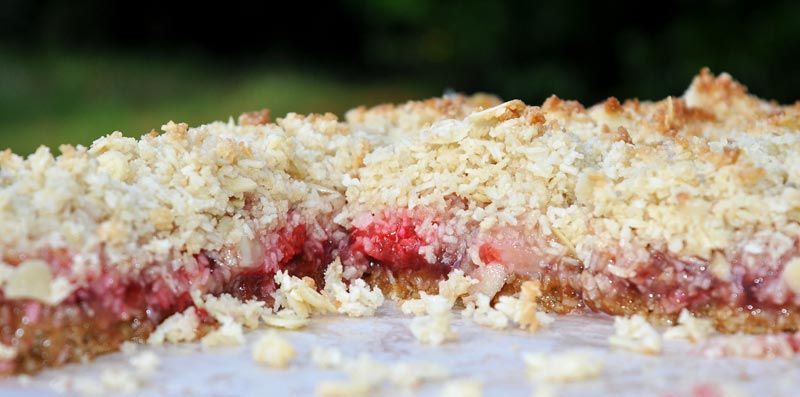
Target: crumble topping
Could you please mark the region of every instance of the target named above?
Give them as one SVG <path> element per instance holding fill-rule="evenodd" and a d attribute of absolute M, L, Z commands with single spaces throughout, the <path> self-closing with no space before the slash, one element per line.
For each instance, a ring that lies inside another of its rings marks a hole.
<path fill-rule="evenodd" d="M 407 389 L 411 389 L 416 387 L 423 383 L 441 380 L 445 379 L 449 377 L 449 370 L 441 365 L 427 362 L 410 362 L 408 363 L 398 363 L 391 366 L 388 378 L 393 385 Z"/>
<path fill-rule="evenodd" d="M 285 271 L 278 271 L 275 276 L 275 280 L 278 285 L 278 289 L 273 294 L 275 301 L 274 306 L 276 312 L 283 306 L 301 318 L 307 318 L 316 313 L 328 313 L 337 311 L 335 305 L 331 302 L 327 296 L 317 291 L 315 281 L 309 277 L 299 278 L 295 276 L 291 276 Z"/>
<path fill-rule="evenodd" d="M 575 351 L 568 351 L 557 353 L 524 353 L 523 357 L 527 370 L 529 376 L 534 379 L 553 382 L 569 382 L 593 379 L 599 377 L 602 373 L 604 367 L 602 361 L 591 355 L 585 352 Z"/>
<path fill-rule="evenodd" d="M 264 364 L 274 368 L 286 368 L 291 360 L 297 354 L 291 344 L 284 338 L 280 336 L 275 331 L 271 331 L 266 334 L 261 336 L 256 342 L 253 347 L 252 354 L 253 358 L 256 362 Z"/>
<path fill-rule="evenodd" d="M 663 335 L 665 339 L 685 339 L 691 342 L 698 342 L 704 340 L 714 332 L 713 324 L 710 320 L 697 318 L 687 309 L 683 309 L 679 315 L 677 325 L 666 330 Z"/>
<path fill-rule="evenodd" d="M 189 307 L 184 312 L 174 314 L 161 323 L 148 338 L 147 343 L 155 345 L 160 345 L 165 342 L 173 343 L 190 342 L 196 340 L 197 336 L 197 330 L 200 324 L 200 320 L 197 314 L 195 307 Z"/>
<path fill-rule="evenodd" d="M 197 299 L 197 292 L 193 296 L 196 307 L 204 309 L 212 316 L 218 319 L 222 317 L 227 316 L 231 318 L 236 322 L 241 324 L 248 329 L 253 329 L 258 328 L 261 319 L 265 311 L 265 302 L 256 300 L 251 300 L 243 302 L 229 294 L 225 293 L 218 296 L 211 295 L 207 295 L 201 299 Z"/>
<path fill-rule="evenodd" d="M 437 120 L 446 119 L 461 119 L 475 111 L 494 106 L 500 103 L 499 99 L 493 95 L 479 94 L 468 96 L 455 94 L 421 101 L 410 101 L 403 104 L 383 104 L 368 108 L 362 106 L 346 112 L 345 119 L 356 133 L 362 133 L 372 142 L 378 144 L 387 144 L 404 138 L 411 137 L 420 129 L 428 126 Z"/>
<path fill-rule="evenodd" d="M 276 313 L 272 313 L 265 311 L 261 314 L 261 319 L 263 323 L 269 326 L 291 330 L 298 329 L 304 327 L 309 323 L 310 319 L 298 317 L 296 313 L 290 310 L 281 310 Z"/>
<path fill-rule="evenodd" d="M 800 294 L 800 258 L 792 258 L 786 265 L 784 269 L 782 274 L 782 278 L 786 285 L 796 294 Z"/>
<path fill-rule="evenodd" d="M 387 365 L 373 360 L 369 355 L 363 354 L 354 359 L 343 359 L 341 354 L 336 348 L 325 348 L 315 347 L 311 352 L 312 363 L 321 368 L 332 368 L 340 370 L 348 376 L 347 380 L 333 381 L 324 381 L 317 385 L 316 392 L 317 396 L 334 396 L 371 395 L 385 382 L 404 389 L 412 389 L 423 383 L 446 379 L 449 375 L 448 369 L 435 363 L 425 362 L 404 362 Z"/>
<path fill-rule="evenodd" d="M 438 285 L 438 294 L 444 297 L 449 301 L 455 303 L 457 299 L 467 294 L 472 286 L 478 284 L 478 280 L 468 276 L 460 269 L 453 269 L 448 275 L 446 279 L 439 282 Z"/>
<path fill-rule="evenodd" d="M 537 310 L 538 305 L 536 300 L 542 295 L 541 289 L 541 283 L 538 281 L 526 281 L 521 285 L 520 292 L 518 297 L 506 296 L 500 296 L 495 308 L 502 313 L 512 322 L 519 325 L 519 327 L 533 332 L 543 326 L 547 326 L 553 322 L 554 318 L 544 313 Z"/>
<path fill-rule="evenodd" d="M 0 280 L 0 286 L 4 287 L 3 291 L 5 296 L 11 299 L 30 298 L 49 305 L 56 305 L 72 293 L 75 287 L 71 285 L 67 279 L 63 277 L 54 277 L 47 263 L 41 260 L 32 259 L 27 260 L 12 268 L 4 270 L 3 276 Z"/>
<path fill-rule="evenodd" d="M 154 353 L 150 351 L 145 351 L 134 356 L 129 359 L 129 362 L 132 367 L 134 367 L 137 372 L 142 375 L 150 375 L 156 372 L 160 364 L 160 360 L 158 356 Z"/>
<path fill-rule="evenodd" d="M 6 345 L 1 343 L 0 344 L 0 362 L 13 360 L 17 355 L 17 350 L 15 347 Z"/>
<path fill-rule="evenodd" d="M 483 388 L 482 384 L 479 380 L 472 378 L 464 378 L 462 379 L 455 379 L 445 383 L 440 393 L 440 397 L 481 397 L 483 394 Z"/>
<path fill-rule="evenodd" d="M 346 397 L 369 396 L 372 389 L 372 386 L 368 383 L 357 380 L 347 380 L 343 381 L 324 381 L 318 384 L 315 389 L 315 395 L 319 397 Z"/>
<path fill-rule="evenodd" d="M 659 354 L 662 350 L 662 338 L 658 331 L 649 324 L 643 316 L 639 315 L 635 315 L 630 317 L 615 317 L 614 322 L 615 334 L 609 338 L 610 345 L 614 347 L 644 354 Z"/>
<path fill-rule="evenodd" d="M 415 338 L 424 344 L 433 345 L 439 345 L 448 340 L 455 339 L 458 335 L 452 328 L 451 324 L 452 318 L 452 303 L 448 301 L 445 297 L 438 295 L 427 295 L 423 296 L 424 310 L 426 314 L 417 316 L 412 319 L 410 325 L 410 329 Z"/>
<path fill-rule="evenodd" d="M 413 314 L 416 316 L 421 316 L 428 312 L 428 306 L 433 305 L 439 305 L 442 298 L 449 303 L 450 309 L 454 306 L 458 299 L 467 294 L 470 288 L 478 283 L 478 281 L 468 276 L 460 269 L 454 269 L 448 274 L 447 278 L 438 282 L 438 295 L 431 295 L 423 291 L 419 293 L 421 298 L 405 300 L 401 306 L 401 311 L 405 314 Z"/>
<path fill-rule="evenodd" d="M 343 203 L 341 177 L 330 177 L 354 170 L 368 149 L 365 139 L 354 137 L 346 124 L 330 121 L 328 116 L 306 116 L 289 115 L 280 124 L 248 125 L 217 122 L 192 128 L 183 123 L 169 122 L 162 127 L 163 134 L 151 133 L 138 139 L 123 137 L 119 131 L 98 139 L 89 147 L 63 145 L 57 158 L 44 146 L 26 158 L 4 151 L 0 156 L 0 246 L 7 255 L 28 255 L 46 250 L 63 249 L 72 254 L 75 262 L 70 268 L 69 280 L 79 284 L 86 272 L 93 273 L 100 265 L 100 254 L 106 255 L 105 263 L 126 270 L 137 264 L 185 257 L 203 250 L 212 251 L 239 244 L 241 240 L 254 238 L 253 230 L 272 230 L 284 223 L 289 208 L 295 208 L 305 217 L 329 216 Z M 230 258 L 228 265 L 237 264 L 237 258 Z"/>
<path fill-rule="evenodd" d="M 479 293 L 471 300 L 465 303 L 465 308 L 461 313 L 463 317 L 471 320 L 480 325 L 496 329 L 503 329 L 507 327 L 509 323 L 509 318 L 501 311 L 491 307 L 490 303 L 491 299 L 486 295 Z"/>
<path fill-rule="evenodd" d="M 552 97 L 539 107 L 513 100 L 464 117 L 436 121 L 409 138 L 372 150 L 346 189 L 348 205 L 336 219 L 347 227 L 361 214 L 385 209 L 425 207 L 443 215 L 452 232 L 442 232 L 456 237 L 467 222 L 477 222 L 481 233 L 508 226 L 556 237 L 564 254 L 573 251 L 585 263 L 592 252 L 614 246 L 648 246 L 683 256 L 709 259 L 716 250 L 724 252 L 736 242 L 764 229 L 795 239 L 800 235 L 797 214 L 800 192 L 795 170 L 800 166 L 800 138 L 795 129 L 769 121 L 773 114 L 797 115 L 797 107 L 779 105 L 750 96 L 725 74 L 715 78 L 706 71 L 696 78 L 682 98 L 670 98 L 657 102 L 627 102 L 618 106 L 599 105 L 586 110 L 579 104 Z M 629 276 L 634 269 L 619 268 L 616 273 Z M 452 206 L 453 197 L 463 201 L 464 206 Z M 624 138 L 604 131 L 624 131 Z M 730 109 L 748 109 L 740 114 Z"/>
<path fill-rule="evenodd" d="M 324 274 L 325 282 L 324 292 L 334 300 L 337 307 L 338 312 L 354 317 L 371 316 L 384 303 L 384 297 L 382 291 L 377 286 L 371 289 L 364 280 L 359 278 L 353 280 L 346 286 L 342 280 L 342 275 L 343 269 L 341 261 L 338 257 L 336 260 L 329 265 Z"/>
<path fill-rule="evenodd" d="M 311 363 L 320 368 L 338 368 L 343 362 L 343 357 L 341 351 L 335 348 L 327 348 L 316 346 L 311 349 Z"/>
<path fill-rule="evenodd" d="M 242 325 L 236 321 L 231 317 L 221 315 L 216 318 L 221 324 L 218 328 L 214 329 L 202 338 L 201 341 L 203 348 L 209 348 L 225 346 L 234 346 L 243 344 L 245 340 Z"/>

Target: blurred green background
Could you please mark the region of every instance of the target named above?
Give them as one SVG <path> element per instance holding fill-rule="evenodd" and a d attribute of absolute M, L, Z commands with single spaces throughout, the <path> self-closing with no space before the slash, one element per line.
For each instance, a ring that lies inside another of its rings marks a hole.
<path fill-rule="evenodd" d="M 728 71 L 760 96 L 791 103 L 800 97 L 800 2 L 677 1 L 668 3 L 481 1 L 331 1 L 319 4 L 293 2 L 248 4 L 231 1 L 206 7 L 195 3 L 75 1 L 3 0 L 0 16 L 0 149 L 8 147 L 19 153 L 29 153 L 41 144 L 90 143 L 95 137 L 117 130 L 136 137 L 171 120 L 195 124 L 235 116 L 244 111 L 270 107 L 276 117 L 289 111 L 312 112 L 331 111 L 340 114 L 352 106 L 439 95 L 448 89 L 465 92 L 484 91 L 537 104 L 551 94 L 592 103 L 611 96 L 651 99 L 681 94 L 694 74 L 705 65 L 715 72 Z"/>

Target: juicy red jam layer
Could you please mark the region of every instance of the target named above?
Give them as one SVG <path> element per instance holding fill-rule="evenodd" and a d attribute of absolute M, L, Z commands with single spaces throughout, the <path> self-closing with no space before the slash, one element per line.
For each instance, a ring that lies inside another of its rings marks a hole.
<path fill-rule="evenodd" d="M 7 300 L 0 295 L 0 342 L 17 348 L 18 356 L 14 362 L 0 363 L 0 373 L 33 371 L 43 366 L 53 366 L 115 349 L 123 341 L 131 339 L 144 339 L 163 319 L 192 305 L 191 291 L 196 289 L 204 293 L 228 292 L 242 299 L 271 299 L 270 294 L 275 290 L 274 275 L 277 270 L 292 266 L 292 262 L 302 257 L 314 257 L 316 266 L 323 266 L 325 259 L 317 249 L 327 244 L 309 241 L 305 225 L 300 222 L 271 233 L 260 235 L 248 252 L 248 258 L 258 263 L 245 264 L 240 257 L 240 266 L 231 266 L 221 263 L 221 252 L 202 252 L 194 256 L 194 260 L 184 264 L 175 271 L 163 271 L 171 265 L 153 264 L 135 275 L 120 273 L 114 266 L 102 266 L 103 271 L 88 277 L 86 285 L 76 290 L 57 306 L 51 307 L 30 299 Z M 42 256 L 61 271 L 69 268 L 71 257 L 62 251 Z M 231 255 L 236 249 L 226 251 Z"/>
<path fill-rule="evenodd" d="M 363 227 L 350 229 L 345 257 L 352 258 L 352 263 L 378 262 L 391 269 L 399 271 L 431 266 L 421 252 L 422 248 L 430 244 L 431 237 L 417 232 L 421 220 L 414 217 L 409 213 L 401 212 L 381 218 L 371 217 Z"/>

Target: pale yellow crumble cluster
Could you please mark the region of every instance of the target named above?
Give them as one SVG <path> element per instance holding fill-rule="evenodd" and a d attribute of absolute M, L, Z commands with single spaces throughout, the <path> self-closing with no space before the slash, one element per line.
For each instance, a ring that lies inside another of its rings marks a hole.
<path fill-rule="evenodd" d="M 543 312 L 537 310 L 538 306 L 536 299 L 541 296 L 540 283 L 536 281 L 527 281 L 521 284 L 519 293 L 515 296 L 500 296 L 495 307 L 491 307 L 491 298 L 485 294 L 479 293 L 465 299 L 465 308 L 462 312 L 462 316 L 471 320 L 480 325 L 496 329 L 503 329 L 514 323 L 522 328 L 533 332 L 552 323 L 555 319 Z"/>
<path fill-rule="evenodd" d="M 229 294 L 222 294 L 218 296 L 211 295 L 207 295 L 201 299 L 198 293 L 194 293 L 193 298 L 196 307 L 204 309 L 208 314 L 217 319 L 228 317 L 234 321 L 249 329 L 254 329 L 259 327 L 261 318 L 265 311 L 265 304 L 263 301 L 251 300 L 243 302 Z"/>
<path fill-rule="evenodd" d="M 258 329 L 262 324 L 272 327 L 288 329 L 298 329 L 307 325 L 312 315 L 337 312 L 351 316 L 370 316 L 385 302 L 380 288 L 371 288 L 361 279 L 351 280 L 348 286 L 342 280 L 342 265 L 338 259 L 329 265 L 325 273 L 326 285 L 322 291 L 318 291 L 316 284 L 310 277 L 301 278 L 289 275 L 286 271 L 278 271 L 274 277 L 277 287 L 273 293 L 274 307 L 267 307 L 263 301 L 251 300 L 244 302 L 226 293 L 216 296 L 208 294 L 204 296 L 197 290 L 192 292 L 194 306 L 181 313 L 177 313 L 166 319 L 148 338 L 148 343 L 155 344 L 188 342 L 197 339 L 200 321 L 195 308 L 203 309 L 218 322 L 219 326 L 204 336 L 201 341 L 204 347 L 211 347 L 242 344 L 244 340 L 244 329 Z"/>
<path fill-rule="evenodd" d="M 446 341 L 455 339 L 457 335 L 456 331 L 452 328 L 452 303 L 448 302 L 447 299 L 439 295 L 430 295 L 423 297 L 424 307 L 424 314 L 413 318 L 410 324 L 410 329 L 415 338 L 424 344 L 433 345 L 439 345 Z"/>
<path fill-rule="evenodd" d="M 663 346 L 662 338 L 661 334 L 640 315 L 636 315 L 629 317 L 615 317 L 614 322 L 615 334 L 609 338 L 610 345 L 617 348 L 639 353 L 648 354 L 660 354 Z"/>
<path fill-rule="evenodd" d="M 279 335 L 274 331 L 270 331 L 259 338 L 255 343 L 252 349 L 252 356 L 255 361 L 273 368 L 283 368 L 287 367 L 290 361 L 295 357 L 296 353 L 293 347 L 289 341 Z"/>
<path fill-rule="evenodd" d="M 227 346 L 236 346 L 241 345 L 245 342 L 244 331 L 242 325 L 234 320 L 232 317 L 222 315 L 215 317 L 220 324 L 220 326 L 207 334 L 201 339 L 202 348 L 211 348 Z"/>
<path fill-rule="evenodd" d="M 162 322 L 153 333 L 151 333 L 147 340 L 149 344 L 159 345 L 165 342 L 174 343 L 190 342 L 196 340 L 200 321 L 197 315 L 195 307 L 189 307 L 184 312 L 174 314 Z"/>
<path fill-rule="evenodd" d="M 373 360 L 370 356 L 363 354 L 353 359 L 349 358 L 344 358 L 338 349 L 317 347 L 312 350 L 311 362 L 320 368 L 340 370 L 348 377 L 344 380 L 324 381 L 318 384 L 315 391 L 317 396 L 324 397 L 367 396 L 376 394 L 385 383 L 407 391 L 412 390 L 422 384 L 446 379 L 449 375 L 449 371 L 440 365 L 428 362 L 403 362 L 391 364 L 387 364 Z"/>
<path fill-rule="evenodd" d="M 461 379 L 456 379 L 446 382 L 443 386 L 439 396 L 442 397 L 479 397 L 483 396 L 483 385 L 479 380 L 472 378 L 463 378 Z"/>
<path fill-rule="evenodd" d="M 364 159 L 364 165 L 348 183 L 346 211 L 335 219 L 346 225 L 363 213 L 396 208 L 425 208 L 444 215 L 445 236 L 455 236 L 478 225 L 481 232 L 491 235 L 504 228 L 520 229 L 553 237 L 561 253 L 587 262 L 592 252 L 618 246 L 648 247 L 710 259 L 713 252 L 733 249 L 737 241 L 762 231 L 769 246 L 800 236 L 800 171 L 800 106 L 782 106 L 751 96 L 726 73 L 716 78 L 706 71 L 697 76 L 683 97 L 651 102 L 630 101 L 622 104 L 613 99 L 587 110 L 578 103 L 552 98 L 539 108 L 515 100 L 457 119 L 440 120 L 417 132 L 415 137 L 372 150 Z M 770 249 L 769 254 L 778 259 L 792 244 L 782 244 L 780 249 Z M 643 251 L 644 259 L 624 266 L 634 267 L 647 262 L 648 251 Z M 619 268 L 619 274 L 632 274 L 633 269 Z M 452 205 L 454 197 L 465 204 Z"/>
<path fill-rule="evenodd" d="M 713 334 L 715 330 L 712 321 L 708 319 L 696 318 L 688 309 L 683 309 L 680 313 L 677 321 L 677 325 L 666 330 L 662 336 L 666 339 L 685 339 L 694 343 L 707 339 L 709 335 Z"/>
<path fill-rule="evenodd" d="M 501 100 L 491 95 L 479 94 L 471 96 L 454 94 L 422 101 L 410 101 L 403 104 L 383 104 L 371 108 L 359 107 L 348 111 L 344 117 L 356 134 L 363 134 L 372 142 L 379 145 L 391 143 L 406 138 L 414 137 L 418 130 L 429 126 L 436 121 L 444 119 L 462 119 L 473 112 L 498 105 Z"/>
<path fill-rule="evenodd" d="M 784 269 L 782 273 L 782 278 L 786 285 L 796 294 L 800 294 L 800 258 L 793 258 L 786 264 Z"/>
<path fill-rule="evenodd" d="M 529 376 L 536 380 L 552 382 L 570 382 L 579 381 L 597 378 L 602 374 L 604 366 L 602 361 L 587 352 L 577 351 L 566 351 L 557 353 L 524 353 L 523 357 L 527 370 Z"/>
<path fill-rule="evenodd" d="M 137 392 L 149 382 L 151 377 L 157 372 L 160 366 L 160 360 L 156 354 L 150 351 L 146 351 L 132 356 L 128 362 L 132 368 L 118 367 L 105 368 L 96 376 L 71 377 L 63 376 L 55 379 L 49 384 L 52 390 L 60 394 L 64 394 L 73 391 L 86 396 L 99 396 L 127 394 Z"/>
<path fill-rule="evenodd" d="M 75 286 L 70 283 L 68 279 L 62 276 L 54 276 L 46 262 L 36 259 L 29 259 L 14 267 L 0 264 L 0 287 L 3 291 L 5 297 L 11 299 L 33 299 L 51 305 L 59 303 L 75 290 Z"/>
<path fill-rule="evenodd" d="M 0 362 L 13 360 L 17 355 L 17 350 L 15 347 L 6 345 L 1 343 L 0 344 Z"/>
<path fill-rule="evenodd" d="M 286 310 L 301 318 L 307 318 L 314 314 L 322 314 L 335 312 L 336 308 L 327 296 L 317 290 L 316 282 L 309 277 L 305 277 L 301 278 L 289 275 L 287 271 L 278 271 L 275 276 L 275 280 L 279 286 L 273 294 L 274 300 L 274 308 L 276 312 Z"/>
<path fill-rule="evenodd" d="M 337 259 L 328 266 L 324 275 L 325 282 L 324 291 L 334 302 L 338 312 L 353 317 L 369 316 L 374 315 L 376 311 L 384 302 L 384 297 L 382 291 L 377 286 L 370 288 L 363 279 L 359 278 L 350 281 L 348 286 L 342 280 L 343 267 L 340 258 L 335 258 Z"/>
<path fill-rule="evenodd" d="M 452 328 L 452 309 L 459 298 L 467 294 L 470 288 L 478 282 L 465 274 L 461 269 L 455 269 L 449 273 L 447 278 L 438 282 L 438 295 L 431 295 L 421 291 L 419 299 L 410 299 L 403 302 L 401 306 L 401 311 L 406 314 L 411 314 L 415 315 L 410 324 L 410 328 L 414 336 L 423 343 L 433 345 L 438 345 L 448 340 L 457 338 L 457 334 Z"/>

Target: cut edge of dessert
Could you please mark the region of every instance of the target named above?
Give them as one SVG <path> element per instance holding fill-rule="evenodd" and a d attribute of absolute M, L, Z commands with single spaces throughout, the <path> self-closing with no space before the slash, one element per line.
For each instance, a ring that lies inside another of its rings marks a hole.
<path fill-rule="evenodd" d="M 0 373 L 28 373 L 116 350 L 125 341 L 145 342 L 163 321 L 190 308 L 203 334 L 228 323 L 205 304 L 203 296 L 226 296 L 275 309 L 261 321 L 291 328 L 315 310 L 291 299 L 322 299 L 308 291 L 319 290 L 336 305 L 322 304 L 321 312 L 368 314 L 362 303 L 347 302 L 348 287 L 377 304 L 366 284 L 402 300 L 438 293 L 452 272 L 469 275 L 468 296 L 463 302 L 471 316 L 482 311 L 489 323 L 492 305 L 526 311 L 525 325 L 537 324 L 536 310 L 564 313 L 592 310 L 615 315 L 643 315 L 654 322 L 675 324 L 684 311 L 711 321 L 719 331 L 755 333 L 797 331 L 800 316 L 800 104 L 784 106 L 758 99 L 725 73 L 717 77 L 703 69 L 683 96 L 655 102 L 609 100 L 587 109 L 576 102 L 551 97 L 540 107 L 485 95 L 457 96 L 351 110 L 342 122 L 332 115 L 288 115 L 271 124 L 268 111 L 243 114 L 237 123 L 214 123 L 194 128 L 171 122 L 137 140 L 114 133 L 86 147 L 62 146 L 57 157 L 44 147 L 25 159 L 6 150 L 0 156 Z"/>

